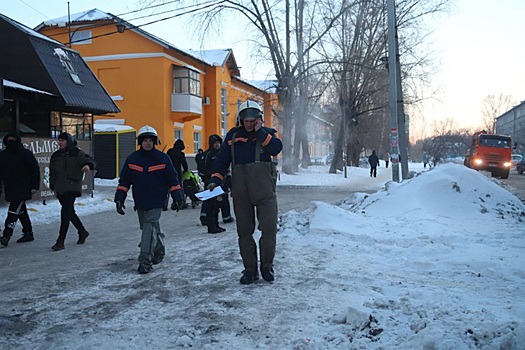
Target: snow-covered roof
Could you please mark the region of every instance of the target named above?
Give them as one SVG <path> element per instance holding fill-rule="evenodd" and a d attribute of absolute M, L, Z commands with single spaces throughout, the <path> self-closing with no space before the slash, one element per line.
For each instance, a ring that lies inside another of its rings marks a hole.
<path fill-rule="evenodd" d="M 127 125 L 112 124 L 100 123 L 96 122 L 94 125 L 94 132 L 113 132 L 129 130 L 136 130 L 132 127 Z"/>
<path fill-rule="evenodd" d="M 25 85 L 19 84 L 15 82 L 8 80 L 4 79 L 3 82 L 4 82 L 4 86 L 16 89 L 28 91 L 38 93 L 50 95 L 54 96 L 54 94 L 41 90 L 36 89 Z"/>
<path fill-rule="evenodd" d="M 198 58 L 203 61 L 212 66 L 221 66 L 225 64 L 228 58 L 231 53 L 231 49 L 226 49 L 204 50 L 193 50 L 183 50 L 192 56 Z"/>
<path fill-rule="evenodd" d="M 71 22 L 78 22 L 87 21 L 85 22 L 100 20 L 110 20 L 114 17 L 110 14 L 102 11 L 95 8 L 90 10 L 76 13 L 69 16 Z M 51 26 L 66 27 L 69 21 L 68 15 L 48 20 L 43 22 L 42 25 Z"/>
<path fill-rule="evenodd" d="M 44 35 L 20 23 L 10 18 L 5 16 L 0 13 L 0 17 L 4 19 L 6 21 L 20 30 L 34 37 L 36 37 L 43 40 L 49 41 L 55 44 L 60 45 L 62 46 L 63 44 Z"/>

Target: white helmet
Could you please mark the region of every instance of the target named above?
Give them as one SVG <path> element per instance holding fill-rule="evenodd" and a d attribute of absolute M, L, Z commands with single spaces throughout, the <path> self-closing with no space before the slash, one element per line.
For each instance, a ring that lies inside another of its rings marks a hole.
<path fill-rule="evenodd" d="M 142 145 L 141 144 L 144 139 L 144 138 L 148 137 L 152 138 L 154 144 L 159 144 L 158 135 L 156 130 L 152 127 L 148 125 L 144 125 L 146 126 L 141 127 L 138 131 L 137 137 L 138 145 Z"/>
<path fill-rule="evenodd" d="M 263 112 L 259 104 L 253 101 L 249 100 L 247 100 L 239 106 L 237 117 L 239 123 L 242 124 L 242 121 L 246 118 L 259 118 L 263 119 Z"/>

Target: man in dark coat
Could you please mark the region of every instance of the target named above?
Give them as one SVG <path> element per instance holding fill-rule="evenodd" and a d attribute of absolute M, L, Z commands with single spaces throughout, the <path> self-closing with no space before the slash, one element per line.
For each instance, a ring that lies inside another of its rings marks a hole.
<path fill-rule="evenodd" d="M 20 135 L 16 132 L 10 132 L 2 139 L 5 149 L 0 152 L 0 195 L 2 182 L 5 190 L 5 200 L 10 203 L 2 237 L 0 237 L 0 245 L 7 246 L 12 235 L 17 221 L 21 221 L 23 236 L 16 241 L 19 243 L 33 241 L 34 239 L 31 222 L 26 207 L 25 201 L 31 199 L 32 195 L 39 189 L 40 181 L 40 172 L 38 164 L 32 152 L 24 148 L 22 144 Z"/>
<path fill-rule="evenodd" d="M 184 172 L 188 171 L 188 166 L 184 151 L 185 147 L 183 140 L 179 139 L 175 141 L 173 147 L 167 151 L 167 155 L 168 155 L 177 173 L 180 184 L 182 186 L 183 171 Z M 175 210 L 176 204 L 174 201 L 170 209 Z M 185 197 L 184 200 L 183 209 L 186 207 L 185 202 Z"/>
<path fill-rule="evenodd" d="M 170 194 L 175 204 L 175 210 L 179 210 L 182 205 L 183 197 L 179 179 L 176 171 L 167 155 L 154 148 L 158 143 L 158 135 L 155 129 L 148 124 L 138 130 L 137 141 L 140 149 L 130 154 L 122 168 L 118 186 L 115 195 L 116 210 L 119 214 L 124 215 L 125 203 L 128 191 L 132 188 L 132 193 L 134 201 L 134 207 L 137 212 L 140 227 L 142 231 L 141 237 L 138 273 L 146 274 L 152 271 L 152 265 L 161 263 L 165 255 L 164 235 L 161 231 L 159 221 L 163 210 L 166 206 L 168 193 Z"/>
<path fill-rule="evenodd" d="M 219 209 L 225 200 L 229 200 L 227 196 L 219 196 L 219 197 L 209 199 L 203 202 L 201 209 L 200 219 L 202 224 L 208 226 L 208 233 L 216 234 L 227 230 L 219 226 L 218 221 L 218 213 Z M 213 171 L 214 165 L 222 143 L 222 139 L 219 135 L 213 134 L 209 136 L 209 147 L 203 154 L 204 161 L 201 168 L 203 175 L 202 177 L 205 187 L 209 184 Z M 223 220 L 225 214 L 223 208 Z M 232 221 L 233 221 L 230 215 L 230 220 Z M 229 211 L 229 202 L 228 205 L 228 209 Z"/>
<path fill-rule="evenodd" d="M 371 155 L 369 156 L 368 160 L 371 167 L 370 170 L 370 177 L 374 176 L 375 178 L 377 174 L 377 167 L 379 164 L 379 159 L 377 155 L 375 150 L 373 150 Z"/>
<path fill-rule="evenodd" d="M 76 198 L 81 196 L 82 182 L 84 173 L 95 169 L 95 160 L 77 147 L 75 142 L 70 134 L 63 132 L 58 137 L 59 150 L 55 151 L 52 155 L 50 161 L 50 189 L 54 191 L 61 205 L 61 221 L 58 238 L 52 248 L 54 251 L 63 250 L 66 237 L 70 221 L 74 225 L 78 232 L 79 237 L 76 244 L 84 244 L 89 233 L 85 228 L 75 211 L 74 204 Z"/>

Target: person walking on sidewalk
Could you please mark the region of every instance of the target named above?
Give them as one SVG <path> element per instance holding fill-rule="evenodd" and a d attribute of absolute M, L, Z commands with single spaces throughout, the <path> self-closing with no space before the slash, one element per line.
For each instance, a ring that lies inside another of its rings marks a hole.
<path fill-rule="evenodd" d="M 240 284 L 250 284 L 258 280 L 258 271 L 257 246 L 253 237 L 257 215 L 258 228 L 262 233 L 259 243 L 260 257 L 260 271 L 263 279 L 270 282 L 274 280 L 274 270 L 273 262 L 275 257 L 277 224 L 278 217 L 276 191 L 277 170 L 272 158 L 280 153 L 282 149 L 282 141 L 276 137 L 276 130 L 271 128 L 263 127 L 263 112 L 256 102 L 248 100 L 239 106 L 238 119 L 240 126 L 232 128 L 228 133 L 217 157 L 208 189 L 212 190 L 221 184 L 224 179 L 231 164 L 232 170 L 232 195 L 238 235 L 238 242 L 244 267 L 243 275 L 240 280 Z"/>
<path fill-rule="evenodd" d="M 82 181 L 85 173 L 95 169 L 96 164 L 93 158 L 77 147 L 77 143 L 70 134 L 63 132 L 58 137 L 58 143 L 59 149 L 52 154 L 50 161 L 50 189 L 55 192 L 61 206 L 61 220 L 58 238 L 56 242 L 51 248 L 55 251 L 63 250 L 66 237 L 70 222 L 74 225 L 78 232 L 78 239 L 77 244 L 84 244 L 89 233 L 85 228 L 77 214 L 74 208 L 74 203 L 77 197 L 81 197 Z"/>
<path fill-rule="evenodd" d="M 208 199 L 209 200 L 204 201 L 201 207 L 200 220 L 202 224 L 207 226 L 208 230 L 208 233 L 214 234 L 226 231 L 227 230 L 219 226 L 218 217 L 219 208 L 222 208 L 223 212 L 223 219 L 225 214 L 225 210 L 229 212 L 229 203 L 223 202 L 228 199 L 227 195 L 220 195 L 220 196 Z M 222 142 L 222 139 L 219 135 L 213 134 L 209 136 L 209 148 L 203 153 L 204 163 L 202 167 L 204 187 L 209 185 L 215 162 L 219 153 Z M 225 217 L 229 217 L 227 213 Z M 231 216 L 228 218 L 232 219 Z M 232 222 L 232 220 L 227 222 Z"/>
<path fill-rule="evenodd" d="M 183 151 L 186 147 L 182 139 L 177 139 L 174 144 L 172 148 L 167 151 L 167 154 L 170 158 L 174 167 L 177 172 L 178 178 L 182 187 L 183 183 L 182 185 L 183 172 L 188 171 L 188 166 L 185 154 Z M 170 208 L 175 211 L 176 204 L 174 201 Z M 184 204 L 182 209 L 186 208 L 186 202 L 184 199 Z"/>
<path fill-rule="evenodd" d="M 133 196 L 135 209 L 138 215 L 139 223 L 142 232 L 141 237 L 138 273 L 147 275 L 152 269 L 152 265 L 160 263 L 165 256 L 164 235 L 161 231 L 159 222 L 162 211 L 166 209 L 168 192 L 175 203 L 175 210 L 179 211 L 182 207 L 184 199 L 177 173 L 169 157 L 154 147 L 158 142 L 158 136 L 156 131 L 153 127 L 146 125 L 139 129 L 137 139 L 140 149 L 130 154 L 122 168 L 118 186 L 115 195 L 116 211 L 124 216 L 125 202 L 129 189 L 133 186 Z"/>
<path fill-rule="evenodd" d="M 370 170 L 370 177 L 376 177 L 377 175 L 377 168 L 379 165 L 379 159 L 377 155 L 375 150 L 373 150 L 371 155 L 369 156 L 368 160 L 371 167 Z"/>
<path fill-rule="evenodd" d="M 390 160 L 391 157 L 389 152 L 388 151 L 384 154 L 385 168 L 388 168 Z"/>
<path fill-rule="evenodd" d="M 5 226 L 3 234 L 0 238 L 0 245 L 7 246 L 10 239 L 13 234 L 17 221 L 21 221 L 23 236 L 15 242 L 19 243 L 33 241 L 34 237 L 32 228 L 32 224 L 28 214 L 25 202 L 32 198 L 32 194 L 36 193 L 40 185 L 40 170 L 36 158 L 30 150 L 25 149 L 22 144 L 20 135 L 16 132 L 9 132 L 3 137 L 4 150 L 0 152 L 0 196 L 2 192 L 2 183 L 5 190 L 5 200 L 9 203 L 8 212 L 5 222 Z"/>

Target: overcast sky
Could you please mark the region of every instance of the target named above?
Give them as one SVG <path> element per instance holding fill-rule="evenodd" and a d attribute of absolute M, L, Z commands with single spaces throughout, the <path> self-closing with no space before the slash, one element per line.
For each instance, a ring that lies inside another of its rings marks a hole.
<path fill-rule="evenodd" d="M 525 47 L 522 36 L 525 31 L 525 22 L 522 17 L 525 12 L 525 0 L 452 0 L 454 4 L 452 13 L 442 16 L 431 23 L 436 29 L 431 38 L 434 51 L 439 65 L 433 77 L 434 85 L 432 90 L 439 90 L 438 99 L 430 100 L 424 105 L 424 124 L 419 119 L 419 125 L 431 126 L 435 120 L 443 120 L 453 118 L 457 127 L 477 127 L 482 125 L 481 107 L 483 98 L 490 94 L 510 94 L 516 103 L 525 100 L 525 69 L 523 65 L 525 54 Z M 2 13 L 30 27 L 34 27 L 43 21 L 67 15 L 67 1 L 59 0 L 3 0 L 1 8 Z M 141 28 L 181 48 L 199 49 L 201 43 L 183 30 L 177 23 L 181 19 L 172 19 Z M 253 68 L 248 61 L 243 48 L 246 43 L 229 35 L 223 35 L 225 41 L 217 40 L 206 44 L 205 49 L 233 48 L 243 79 L 261 79 L 264 73 L 262 67 Z M 70 13 L 79 12 L 94 8 L 119 15 L 139 8 L 140 0 L 121 0 L 117 1 L 97 0 L 70 0 Z M 125 15 L 125 19 L 132 20 L 134 15 Z"/>

